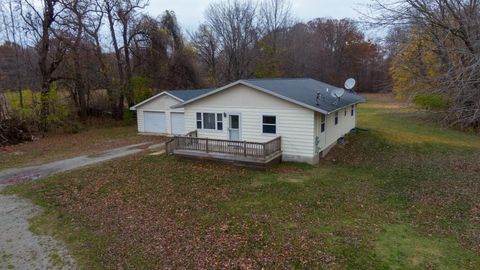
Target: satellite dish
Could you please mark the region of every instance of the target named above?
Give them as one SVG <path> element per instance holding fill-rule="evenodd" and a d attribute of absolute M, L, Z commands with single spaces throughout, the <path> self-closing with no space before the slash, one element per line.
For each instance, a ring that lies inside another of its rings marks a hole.
<path fill-rule="evenodd" d="M 345 86 L 345 89 L 350 90 L 354 88 L 356 84 L 356 80 L 352 78 L 348 78 L 350 79 L 347 79 L 344 86 Z"/>
<path fill-rule="evenodd" d="M 331 92 L 332 97 L 336 98 L 340 98 L 341 97 L 345 94 L 345 90 L 340 88 L 338 88 L 332 91 Z"/>

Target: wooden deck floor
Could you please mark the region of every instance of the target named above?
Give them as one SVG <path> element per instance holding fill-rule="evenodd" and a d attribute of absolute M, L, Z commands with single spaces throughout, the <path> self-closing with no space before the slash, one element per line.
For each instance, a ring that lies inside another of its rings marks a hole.
<path fill-rule="evenodd" d="M 265 167 L 281 161 L 282 154 L 281 147 L 281 136 L 266 142 L 259 142 L 237 141 L 202 138 L 196 137 L 196 133 L 191 132 L 195 136 L 177 136 L 167 143 L 167 153 L 188 158 L 213 160 L 231 163 L 238 165 L 256 167 Z"/>
<path fill-rule="evenodd" d="M 236 165 L 243 166 L 259 168 L 264 168 L 274 164 L 280 163 L 282 154 L 281 151 L 279 151 L 270 155 L 265 158 L 246 156 L 236 155 L 221 153 L 211 152 L 207 153 L 202 151 L 186 150 L 174 150 L 172 154 L 185 158 L 208 160 L 219 161 Z"/>

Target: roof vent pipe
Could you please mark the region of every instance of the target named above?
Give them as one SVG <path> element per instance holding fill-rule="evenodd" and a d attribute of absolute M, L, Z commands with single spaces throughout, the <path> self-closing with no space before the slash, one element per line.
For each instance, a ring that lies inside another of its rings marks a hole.
<path fill-rule="evenodd" d="M 320 91 L 317 92 L 316 101 L 316 105 L 319 106 L 320 100 L 323 98 L 320 92 Z"/>

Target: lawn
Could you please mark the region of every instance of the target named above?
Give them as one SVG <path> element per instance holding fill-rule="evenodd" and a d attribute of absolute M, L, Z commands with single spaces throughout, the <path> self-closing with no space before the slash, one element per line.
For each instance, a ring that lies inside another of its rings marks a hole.
<path fill-rule="evenodd" d="M 135 126 L 120 126 L 118 127 L 94 128 L 75 134 L 56 134 L 54 133 L 48 134 L 44 137 L 34 141 L 12 146 L 4 147 L 0 147 L 0 170 L 15 167 L 19 167 L 31 165 L 36 165 L 61 159 L 69 158 L 83 155 L 94 154 L 106 150 L 127 145 L 148 142 L 157 142 L 165 139 L 161 137 L 149 136 L 144 136 L 138 135 Z"/>
<path fill-rule="evenodd" d="M 57 175 L 41 181 L 14 186 L 7 191 L 29 198 L 46 209 L 45 213 L 31 222 L 34 232 L 51 234 L 64 240 L 85 268 L 117 268 L 150 269 L 154 268 L 221 269 L 227 268 L 250 269 L 480 269 L 480 137 L 438 127 L 415 118 L 413 109 L 383 96 L 369 96 L 369 102 L 360 106 L 358 124 L 364 130 L 348 137 L 346 145 L 337 147 L 320 165 L 282 164 L 267 171 L 258 171 L 207 162 L 180 160 L 166 156 L 137 155 L 98 166 Z"/>

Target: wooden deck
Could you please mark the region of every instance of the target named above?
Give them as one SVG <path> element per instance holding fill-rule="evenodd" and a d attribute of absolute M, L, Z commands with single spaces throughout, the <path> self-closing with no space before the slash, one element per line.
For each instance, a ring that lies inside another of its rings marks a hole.
<path fill-rule="evenodd" d="M 196 132 L 192 132 L 185 136 L 176 136 L 167 143 L 167 153 L 187 158 L 214 160 L 232 163 L 238 165 L 257 167 L 265 167 L 272 164 L 280 162 L 282 154 L 281 147 L 281 137 L 278 137 L 268 142 L 263 143 L 242 141 L 238 141 L 222 140 L 206 138 L 198 138 Z"/>

